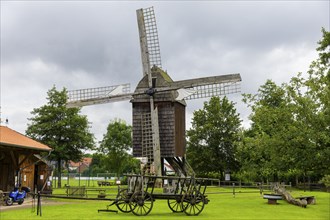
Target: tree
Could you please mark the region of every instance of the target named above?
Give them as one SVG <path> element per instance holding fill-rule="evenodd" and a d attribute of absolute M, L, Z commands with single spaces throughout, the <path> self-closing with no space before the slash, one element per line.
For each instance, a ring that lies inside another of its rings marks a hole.
<path fill-rule="evenodd" d="M 90 175 L 93 176 L 97 176 L 98 173 L 106 173 L 106 168 L 104 164 L 103 163 L 105 156 L 104 154 L 99 153 L 95 153 L 90 157 L 92 157 L 92 161 L 89 168 L 90 170 Z"/>
<path fill-rule="evenodd" d="M 330 34 L 323 29 L 323 38 L 318 44 L 319 58 L 311 63 L 306 80 L 301 73 L 291 79 L 290 83 L 279 86 L 269 80 L 264 85 L 260 87 L 256 95 L 245 94 L 243 100 L 252 109 L 252 113 L 250 117 L 252 124 L 251 128 L 245 132 L 243 144 L 240 147 L 242 163 L 246 165 L 245 172 L 252 163 L 259 173 L 263 173 L 264 177 L 275 176 L 302 175 L 304 179 L 312 174 L 320 177 L 329 172 L 330 154 L 330 106 L 330 69 L 329 58 Z M 273 171 L 267 174 L 262 171 Z M 257 152 L 257 158 L 254 152 Z"/>
<path fill-rule="evenodd" d="M 135 159 L 128 153 L 132 148 L 131 143 L 132 145 L 132 128 L 123 121 L 118 119 L 109 123 L 107 128 L 107 132 L 104 136 L 102 141 L 100 143 L 100 151 L 106 155 L 106 159 L 104 161 L 105 167 L 111 172 L 117 173 L 118 178 L 124 172 L 132 171 L 136 171 L 139 166 L 139 162 Z"/>
<path fill-rule="evenodd" d="M 187 158 L 193 169 L 200 175 L 207 175 L 211 173 L 215 173 L 223 177 L 224 171 L 229 170 L 234 171 L 238 169 L 238 164 L 236 154 L 236 150 L 239 139 L 239 134 L 240 122 L 239 115 L 234 107 L 234 103 L 229 101 L 226 97 L 221 99 L 218 97 L 212 97 L 209 102 L 205 102 L 203 108 L 194 112 L 192 127 L 187 133 L 188 138 L 187 153 Z"/>
<path fill-rule="evenodd" d="M 246 131 L 244 135 L 244 140 L 242 145 L 240 145 L 240 154 L 242 161 L 244 171 L 251 170 L 251 167 L 258 169 L 252 171 L 259 173 L 260 177 L 268 178 L 271 177 L 276 180 L 278 175 L 283 171 L 287 170 L 287 165 L 293 161 L 287 151 L 291 148 L 289 140 L 291 139 L 290 132 L 293 129 L 294 119 L 292 112 L 292 107 L 289 103 L 284 86 L 278 86 L 272 80 L 267 80 L 265 84 L 260 87 L 256 95 L 246 94 L 243 95 L 244 97 L 243 101 L 251 107 L 252 113 L 250 116 L 250 120 L 252 121 L 251 128 Z"/>
<path fill-rule="evenodd" d="M 330 83 L 330 32 L 328 32 L 322 27 L 323 39 L 318 42 L 319 46 L 317 50 L 319 53 L 319 58 L 312 62 L 308 71 L 306 79 L 305 79 L 300 72 L 296 77 L 293 78 L 288 86 L 288 92 L 291 99 L 295 106 L 295 114 L 300 123 L 300 127 L 307 131 L 305 135 L 308 135 L 308 143 L 310 149 L 306 156 L 310 156 L 309 166 L 304 171 L 304 175 L 308 171 L 321 175 L 329 174 L 330 172 L 329 166 L 330 162 Z"/>
<path fill-rule="evenodd" d="M 67 108 L 66 105 L 68 98 L 66 88 L 61 91 L 57 91 L 55 86 L 47 92 L 47 104 L 33 110 L 31 113 L 33 117 L 28 119 L 30 122 L 26 131 L 26 134 L 33 139 L 50 146 L 53 150 L 49 158 L 57 161 L 58 175 L 58 187 L 61 187 L 62 162 L 67 162 L 70 160 L 77 162 L 82 158 L 84 150 L 92 149 L 94 145 L 94 137 L 89 130 L 89 123 L 86 116 L 79 115 L 80 109 L 78 108 Z"/>

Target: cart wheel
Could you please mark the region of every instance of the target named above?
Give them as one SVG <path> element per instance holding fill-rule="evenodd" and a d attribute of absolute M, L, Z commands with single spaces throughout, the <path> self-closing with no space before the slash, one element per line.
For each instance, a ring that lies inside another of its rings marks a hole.
<path fill-rule="evenodd" d="M 130 198 L 128 194 L 128 189 L 123 189 L 121 190 L 120 190 L 116 198 L 117 200 L 116 205 L 119 210 L 124 213 L 128 213 L 131 212 L 131 209 L 129 204 L 130 200 Z"/>
<path fill-rule="evenodd" d="M 151 196 L 148 192 L 143 192 L 143 195 L 142 192 L 137 192 L 132 195 L 132 196 L 129 203 L 132 213 L 138 216 L 144 216 L 148 214 L 149 214 L 152 209 L 153 205 L 153 200 Z"/>
<path fill-rule="evenodd" d="M 204 208 L 205 204 L 205 199 L 203 195 L 201 194 L 197 195 L 193 195 L 189 196 L 183 200 L 182 204 L 182 208 L 185 213 L 185 214 L 190 216 L 194 215 L 196 216 L 200 214 Z"/>
<path fill-rule="evenodd" d="M 174 199 L 168 199 L 168 205 L 169 207 L 174 213 L 183 212 L 181 201 L 181 199 L 182 198 L 178 197 Z"/>

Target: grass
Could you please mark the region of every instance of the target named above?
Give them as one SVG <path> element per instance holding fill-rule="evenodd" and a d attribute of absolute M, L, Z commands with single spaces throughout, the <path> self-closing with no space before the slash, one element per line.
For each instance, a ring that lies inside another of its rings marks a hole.
<path fill-rule="evenodd" d="M 278 205 L 268 205 L 266 200 L 261 197 L 257 189 L 237 189 L 234 197 L 230 189 L 218 188 L 208 188 L 208 197 L 211 201 L 205 207 L 203 211 L 197 218 L 214 220 L 219 219 L 268 219 L 272 220 L 281 219 L 303 219 L 328 220 L 330 217 L 330 194 L 323 192 L 311 192 L 295 191 L 291 192 L 292 196 L 313 195 L 316 197 L 316 205 L 309 205 L 306 209 L 289 204 L 281 199 Z M 74 220 L 89 219 L 118 219 L 122 220 L 135 218 L 140 219 L 160 220 L 161 219 L 172 220 L 183 219 L 181 220 L 192 219 L 195 217 L 187 216 L 183 213 L 172 213 L 167 205 L 167 201 L 163 200 L 159 200 L 155 201 L 153 208 L 149 215 L 141 217 L 137 217 L 130 213 L 123 213 L 119 212 L 119 214 L 103 212 L 98 213 L 97 209 L 104 209 L 109 202 L 99 201 L 85 201 L 57 199 L 59 205 L 42 206 L 42 218 L 31 212 L 31 205 L 24 209 L 20 209 L 4 211 L 0 213 L 0 220 L 21 219 L 70 219 Z M 107 194 L 113 194 L 115 191 L 115 187 L 107 190 Z M 64 192 L 61 188 L 54 192 L 59 193 Z M 117 210 L 115 206 L 111 209 Z"/>

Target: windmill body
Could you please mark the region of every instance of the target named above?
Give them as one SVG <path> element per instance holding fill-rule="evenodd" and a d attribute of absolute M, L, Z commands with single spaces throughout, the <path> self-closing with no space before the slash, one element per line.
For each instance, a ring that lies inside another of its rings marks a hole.
<path fill-rule="evenodd" d="M 67 104 L 68 107 L 80 107 L 90 105 L 129 100 L 132 102 L 133 126 L 133 155 L 136 157 L 142 157 L 147 159 L 147 164 L 148 172 L 158 175 L 164 174 L 164 161 L 166 160 L 172 167 L 178 175 L 190 176 L 195 174 L 185 159 L 186 146 L 185 129 L 185 122 L 186 100 L 219 96 L 239 92 L 241 79 L 240 74 L 230 74 L 207 77 L 177 81 L 173 81 L 167 72 L 163 71 L 161 65 L 160 53 L 158 36 L 154 12 L 152 7 L 150 8 L 137 10 L 137 16 L 139 31 L 142 63 L 143 71 L 142 78 L 138 84 L 134 92 L 130 92 L 130 88 L 129 84 L 125 84 L 114 86 L 77 90 L 68 92 L 69 100 Z"/>
<path fill-rule="evenodd" d="M 171 90 L 164 92 L 156 93 L 153 95 L 154 105 L 158 110 L 158 123 L 159 131 L 160 151 L 161 161 L 163 158 L 176 157 L 183 157 L 185 153 L 185 147 L 186 143 L 185 134 L 185 112 L 186 102 L 183 100 L 176 100 L 177 95 L 176 91 Z M 153 160 L 153 149 L 151 141 L 152 131 L 150 128 L 151 121 L 149 99 L 148 95 L 144 94 L 145 95 L 133 95 L 132 103 L 133 115 L 133 156 L 138 157 L 146 157 L 151 163 Z M 169 75 L 158 67 L 154 66 L 151 71 L 154 81 L 156 89 L 166 88 L 170 87 L 173 82 Z M 137 94 L 148 89 L 147 77 L 144 77 L 139 83 L 135 91 Z"/>

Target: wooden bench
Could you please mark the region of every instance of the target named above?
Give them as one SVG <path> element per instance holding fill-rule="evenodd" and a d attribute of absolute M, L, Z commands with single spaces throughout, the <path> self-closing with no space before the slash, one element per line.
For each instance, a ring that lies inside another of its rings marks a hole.
<path fill-rule="evenodd" d="M 278 194 L 264 194 L 263 197 L 264 199 L 268 199 L 268 204 L 278 204 L 277 201 L 278 200 L 282 200 L 282 198 L 283 200 L 282 195 Z"/>
<path fill-rule="evenodd" d="M 296 197 L 296 199 L 298 199 L 302 201 L 303 200 L 304 200 L 308 203 L 306 204 L 316 204 L 316 201 L 314 196 L 302 196 L 300 197 Z"/>
<path fill-rule="evenodd" d="M 88 192 L 98 192 L 98 198 L 105 198 L 106 194 L 106 189 L 86 189 L 86 198 L 88 196 Z"/>
<path fill-rule="evenodd" d="M 78 187 L 74 187 L 66 186 L 66 193 L 68 197 L 72 196 L 73 197 L 85 197 L 86 195 L 86 188 L 83 186 Z"/>
<path fill-rule="evenodd" d="M 89 191 L 95 191 L 100 193 L 102 193 L 100 192 L 105 193 L 106 189 L 86 189 L 87 193 Z"/>

